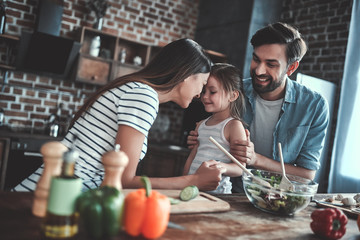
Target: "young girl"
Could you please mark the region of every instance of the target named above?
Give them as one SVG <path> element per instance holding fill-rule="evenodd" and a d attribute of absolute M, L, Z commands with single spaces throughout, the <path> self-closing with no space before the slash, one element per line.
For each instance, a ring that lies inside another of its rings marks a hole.
<path fill-rule="evenodd" d="M 80 155 L 75 167 L 75 175 L 83 179 L 83 190 L 100 186 L 104 176 L 104 170 L 101 160 L 103 154 L 108 151 L 113 150 L 116 144 L 120 144 L 121 148 L 129 157 L 129 162 L 122 175 L 121 183 L 124 188 L 137 188 L 142 187 L 140 177 L 136 175 L 136 169 L 139 162 L 147 152 L 147 138 L 149 130 L 157 116 L 159 104 L 171 101 L 177 103 L 180 107 L 187 108 L 194 97 L 200 97 L 201 92 L 207 81 L 211 67 L 211 62 L 200 45 L 190 39 L 179 39 L 167 45 L 142 69 L 135 73 L 123 76 L 107 84 L 86 101 L 83 107 L 77 112 L 72 126 L 62 142 L 65 146 L 70 147 L 74 144 Z M 191 175 L 168 178 L 150 178 L 153 188 L 181 189 L 189 185 L 195 185 L 204 190 L 214 190 L 221 179 L 221 170 L 211 166 L 216 165 L 216 161 L 210 161 L 203 164 L 199 171 Z M 14 190 L 19 191 L 30 191 L 35 189 L 38 180 L 42 172 L 41 168 L 17 186 Z M 77 140 L 73 143 L 74 135 L 78 136 Z"/>
<path fill-rule="evenodd" d="M 244 127 L 242 123 L 241 117 L 244 110 L 244 96 L 242 90 L 242 82 L 239 70 L 235 67 L 229 64 L 216 64 L 212 66 L 207 85 L 205 86 L 201 95 L 201 100 L 204 105 L 206 111 L 212 113 L 212 116 L 200 122 L 195 129 L 198 131 L 198 144 L 192 150 L 184 166 L 184 175 L 194 173 L 204 161 L 211 159 L 218 161 L 217 167 L 224 170 L 223 176 L 219 186 L 212 193 L 231 193 L 232 185 L 230 181 L 230 177 L 234 177 L 242 175 L 242 169 L 234 163 L 220 150 L 209 140 L 210 135 L 226 149 L 229 150 L 231 144 L 236 140 L 246 140 L 246 135 Z"/>

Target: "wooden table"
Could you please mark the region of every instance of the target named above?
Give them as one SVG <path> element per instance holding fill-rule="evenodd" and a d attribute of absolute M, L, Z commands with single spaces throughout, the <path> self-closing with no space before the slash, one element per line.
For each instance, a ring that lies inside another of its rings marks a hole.
<path fill-rule="evenodd" d="M 160 239 L 167 239 L 171 240 L 178 239 L 184 240 L 195 239 L 197 240 L 230 239 L 320 239 L 311 232 L 310 225 L 311 220 L 310 216 L 311 212 L 316 209 L 315 203 L 311 203 L 308 207 L 292 217 L 281 217 L 266 213 L 259 210 L 252 206 L 245 195 L 239 194 L 234 194 L 230 195 L 218 195 L 216 196 L 226 201 L 231 205 L 231 209 L 225 212 L 211 213 L 183 214 L 177 214 L 171 215 L 170 220 L 175 223 L 183 226 L 186 230 L 181 230 L 172 228 L 168 228 L 165 233 Z M 31 210 L 33 195 L 32 193 L 22 193 L 0 192 L 0 239 L 6 240 L 13 239 L 41 239 L 41 234 L 40 227 L 43 220 L 32 215 Z M 360 239 L 360 233 L 356 224 L 356 220 L 349 218 L 346 234 L 342 239 Z M 143 239 L 141 238 L 131 238 L 123 232 L 113 239 Z M 81 231 L 77 239 L 87 239 L 84 233 Z M 315 199 L 321 199 L 325 195 L 316 195 Z"/>

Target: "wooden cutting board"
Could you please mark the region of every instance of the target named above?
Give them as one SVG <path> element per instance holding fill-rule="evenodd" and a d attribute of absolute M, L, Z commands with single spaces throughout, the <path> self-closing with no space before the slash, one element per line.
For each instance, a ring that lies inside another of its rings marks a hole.
<path fill-rule="evenodd" d="M 212 212 L 219 212 L 228 211 L 230 208 L 230 204 L 216 197 L 206 193 L 200 192 L 196 198 L 189 201 L 180 201 L 180 204 L 171 205 L 171 214 L 197 213 Z M 156 190 L 167 196 L 175 199 L 179 199 L 180 191 L 182 190 L 164 190 Z M 126 194 L 133 191 L 136 191 L 136 189 L 123 189 L 123 192 Z"/>

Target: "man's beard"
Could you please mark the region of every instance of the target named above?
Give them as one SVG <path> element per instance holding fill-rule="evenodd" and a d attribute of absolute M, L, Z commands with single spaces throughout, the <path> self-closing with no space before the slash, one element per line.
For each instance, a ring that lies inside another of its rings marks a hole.
<path fill-rule="evenodd" d="M 266 93 L 271 92 L 278 88 L 278 87 L 282 85 L 283 81 L 284 81 L 286 72 L 285 72 L 280 75 L 278 79 L 282 79 L 281 80 L 277 81 L 274 81 L 274 80 L 271 76 L 267 75 L 261 75 L 257 77 L 262 78 L 266 78 L 270 83 L 265 86 L 257 84 L 256 81 L 256 75 L 254 71 L 251 71 L 252 84 L 255 91 L 260 94 L 262 93 Z"/>

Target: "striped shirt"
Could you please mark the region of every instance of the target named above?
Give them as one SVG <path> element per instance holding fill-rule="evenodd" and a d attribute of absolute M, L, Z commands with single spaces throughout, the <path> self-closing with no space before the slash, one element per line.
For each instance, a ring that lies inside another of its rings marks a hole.
<path fill-rule="evenodd" d="M 199 137 L 198 135 L 199 146 L 196 154 L 190 167 L 188 174 L 194 174 L 203 162 L 210 160 L 214 160 L 226 163 L 230 163 L 232 161 L 212 143 L 210 142 L 209 137 L 211 136 L 229 152 L 230 144 L 226 139 L 224 135 L 224 129 L 226 125 L 229 121 L 234 118 L 230 117 L 215 125 L 207 126 L 206 123 L 210 117 L 202 121 L 198 129 Z M 217 189 L 210 193 L 231 193 L 232 185 L 231 181 L 229 176 L 222 176 L 222 179 Z"/>
<path fill-rule="evenodd" d="M 87 189 L 99 187 L 102 181 L 104 174 L 104 169 L 101 161 L 102 155 L 106 152 L 114 149 L 118 125 L 123 124 L 131 127 L 144 134 L 145 138 L 139 160 L 143 159 L 147 150 L 147 139 L 148 133 L 158 113 L 159 103 L 157 92 L 149 86 L 138 82 L 131 82 L 109 90 L 101 95 L 87 111 L 75 123 L 69 131 L 62 142 L 68 148 L 72 146 L 73 136 L 77 134 L 77 138 L 74 148 L 79 151 L 80 156 L 75 166 L 75 175 L 83 179 L 83 191 Z M 15 191 L 32 191 L 36 188 L 36 184 L 42 173 L 42 166 L 37 171 L 14 188 Z"/>

